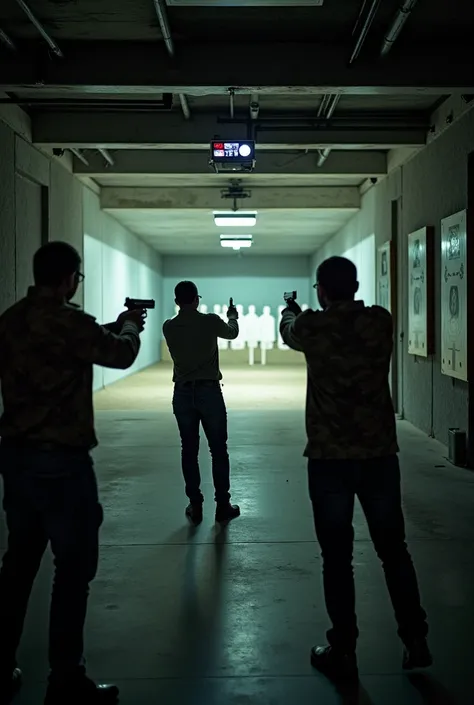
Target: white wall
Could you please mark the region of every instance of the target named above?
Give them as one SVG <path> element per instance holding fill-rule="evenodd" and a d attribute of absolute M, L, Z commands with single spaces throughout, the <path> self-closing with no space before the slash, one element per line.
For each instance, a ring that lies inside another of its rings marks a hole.
<path fill-rule="evenodd" d="M 162 317 L 162 286 L 161 259 L 158 254 L 137 238 L 109 215 L 100 210 L 99 196 L 84 188 L 83 214 L 84 230 L 84 272 L 86 276 L 84 283 L 85 310 L 95 316 L 99 322 L 107 323 L 116 319 L 118 314 L 124 310 L 125 297 L 156 299 L 157 309 L 149 311 L 146 328 L 142 336 L 142 345 L 137 361 L 129 370 L 115 370 L 104 368 L 96 368 L 94 374 L 94 388 L 96 389 L 112 383 L 125 376 L 159 361 Z"/>
<path fill-rule="evenodd" d="M 194 281 L 198 287 L 203 303 L 207 304 L 211 313 L 213 304 L 227 304 L 229 297 L 234 297 L 234 304 L 242 304 L 245 309 L 251 304 L 257 305 L 257 313 L 261 314 L 263 306 L 268 305 L 275 311 L 283 302 L 283 292 L 296 289 L 298 293 L 298 301 L 302 304 L 311 302 L 311 291 L 309 275 L 309 258 L 304 256 L 284 257 L 273 256 L 269 257 L 247 257 L 237 255 L 233 257 L 221 256 L 204 257 L 168 256 L 163 258 L 164 284 L 163 294 L 164 308 L 164 319 L 174 315 L 174 287 L 180 281 L 185 279 Z"/>
<path fill-rule="evenodd" d="M 42 242 L 49 240 L 63 240 L 73 245 L 84 260 L 86 279 L 83 286 L 79 287 L 75 301 L 104 323 L 114 320 L 123 309 L 125 297 L 156 298 L 158 309 L 150 312 L 138 360 L 129 371 L 96 370 L 95 388 L 108 384 L 127 374 L 159 360 L 162 316 L 162 285 L 160 256 L 107 215 L 100 211 L 98 197 L 82 184 L 68 169 L 67 155 L 58 161 L 41 152 L 0 119 L 0 313 L 26 294 L 27 287 L 33 283 L 32 260 L 35 251 Z M 42 226 L 42 220 L 49 225 L 45 232 Z M 49 211 L 44 212 L 46 203 Z"/>
<path fill-rule="evenodd" d="M 397 240 L 397 304 L 395 350 L 397 377 L 398 406 L 406 418 L 427 433 L 446 444 L 449 427 L 457 427 L 467 430 L 469 423 L 469 393 L 468 384 L 441 374 L 440 358 L 441 324 L 440 290 L 441 282 L 440 231 L 441 219 L 467 207 L 467 162 L 469 153 L 474 151 L 474 108 L 428 146 L 366 193 L 362 199 L 361 211 L 311 258 L 313 270 L 326 257 L 351 252 L 361 257 L 369 238 L 374 234 L 375 248 L 392 238 L 392 202 L 398 199 L 401 206 Z M 427 225 L 435 226 L 434 262 L 435 304 L 434 311 L 435 351 L 433 356 L 426 359 L 407 354 L 408 305 L 407 300 L 408 283 L 407 234 Z M 375 274 L 375 265 L 371 274 L 364 262 L 358 278 L 366 277 L 372 283 Z"/>
<path fill-rule="evenodd" d="M 315 281 L 317 267 L 327 258 L 338 255 L 350 259 L 356 266 L 358 271 L 359 285 L 358 299 L 362 299 L 368 306 L 376 303 L 376 274 L 375 233 L 363 237 L 358 241 L 354 238 L 355 244 L 348 247 L 351 237 L 350 227 L 346 226 L 339 239 L 333 238 L 314 255 L 311 260 L 311 267 Z M 315 289 L 313 291 L 312 305 L 317 305 Z"/>

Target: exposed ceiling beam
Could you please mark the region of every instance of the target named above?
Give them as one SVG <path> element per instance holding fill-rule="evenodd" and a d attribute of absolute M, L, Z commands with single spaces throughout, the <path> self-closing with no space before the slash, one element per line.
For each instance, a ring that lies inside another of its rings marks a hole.
<path fill-rule="evenodd" d="M 108 210 L 153 209 L 158 210 L 168 209 L 231 210 L 232 202 L 221 197 L 221 190 L 217 188 L 182 188 L 104 187 L 101 191 L 101 208 Z M 239 210 L 251 209 L 263 210 L 268 209 L 358 209 L 360 205 L 360 196 L 358 187 L 319 187 L 252 188 L 250 197 L 238 201 Z"/>
<path fill-rule="evenodd" d="M 347 66 L 347 47 L 343 45 L 307 43 L 222 43 L 210 42 L 175 44 L 179 61 L 173 61 L 168 55 L 164 46 L 158 47 L 152 42 L 88 42 L 63 42 L 64 53 L 68 58 L 67 62 L 39 62 L 35 52 L 23 51 L 14 62 L 3 62 L 0 68 L 0 90 L 15 91 L 42 87 L 83 90 L 88 92 L 147 93 L 228 94 L 229 87 L 234 87 L 236 93 L 312 94 L 329 93 L 380 94 L 451 94 L 457 92 L 469 93 L 474 91 L 474 68 L 469 47 L 461 44 L 447 61 L 438 44 L 426 45 L 415 43 L 399 54 L 391 53 L 382 60 L 361 61 L 351 66 Z M 215 57 L 226 57 L 224 62 Z"/>
<path fill-rule="evenodd" d="M 382 176 L 387 173 L 387 157 L 384 151 L 333 151 L 321 168 L 317 168 L 318 152 L 297 152 L 293 154 L 284 154 L 277 152 L 257 152 L 256 174 L 269 175 L 308 175 L 369 178 Z M 92 153 L 88 156 L 89 167 L 79 161 L 75 161 L 75 173 L 94 177 L 113 174 L 118 176 L 137 175 L 175 175 L 206 174 L 210 172 L 207 156 L 199 152 L 177 152 L 154 150 L 120 150 L 114 154 L 114 165 L 106 165 L 100 155 Z"/>
<path fill-rule="evenodd" d="M 78 114 L 49 112 L 36 115 L 33 121 L 33 141 L 38 145 L 56 146 L 65 148 L 154 149 L 208 150 L 212 138 L 248 139 L 248 129 L 245 123 L 222 123 L 212 116 L 194 116 L 192 121 L 183 121 L 180 115 L 170 113 L 157 115 L 143 112 L 120 114 Z M 334 149 L 388 149 L 398 146 L 423 146 L 426 142 L 426 126 L 420 124 L 420 120 L 409 121 L 409 119 L 384 121 L 383 116 L 362 120 L 333 117 L 328 128 L 322 120 L 287 121 L 281 122 L 252 121 L 259 149 L 287 150 L 302 149 L 322 149 L 328 146 Z"/>

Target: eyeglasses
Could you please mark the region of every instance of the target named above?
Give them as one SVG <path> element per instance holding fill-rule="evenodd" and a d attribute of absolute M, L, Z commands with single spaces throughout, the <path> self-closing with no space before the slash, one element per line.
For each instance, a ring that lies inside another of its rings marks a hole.
<path fill-rule="evenodd" d="M 76 276 L 78 283 L 80 283 L 84 281 L 85 277 L 86 276 L 82 273 L 78 271 L 75 276 Z"/>
<path fill-rule="evenodd" d="M 314 285 L 313 283 L 313 288 L 316 289 L 318 288 L 319 284 L 317 281 Z"/>

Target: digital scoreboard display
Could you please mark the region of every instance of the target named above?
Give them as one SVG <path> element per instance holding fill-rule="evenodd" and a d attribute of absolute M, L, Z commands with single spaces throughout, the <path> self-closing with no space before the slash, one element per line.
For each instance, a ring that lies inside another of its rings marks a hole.
<path fill-rule="evenodd" d="M 221 141 L 213 141 L 211 144 L 211 157 L 214 162 L 230 162 L 234 161 L 238 163 L 253 161 L 255 158 L 255 143 L 252 141 L 232 141 L 227 142 Z"/>

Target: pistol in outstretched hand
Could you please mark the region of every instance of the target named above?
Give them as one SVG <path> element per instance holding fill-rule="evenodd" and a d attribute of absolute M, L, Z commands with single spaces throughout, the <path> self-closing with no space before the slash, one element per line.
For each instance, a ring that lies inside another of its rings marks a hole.
<path fill-rule="evenodd" d="M 129 311 L 136 310 L 145 310 L 145 317 L 146 317 L 148 309 L 155 309 L 155 299 L 143 299 L 133 298 L 127 297 L 125 301 L 125 306 Z"/>

